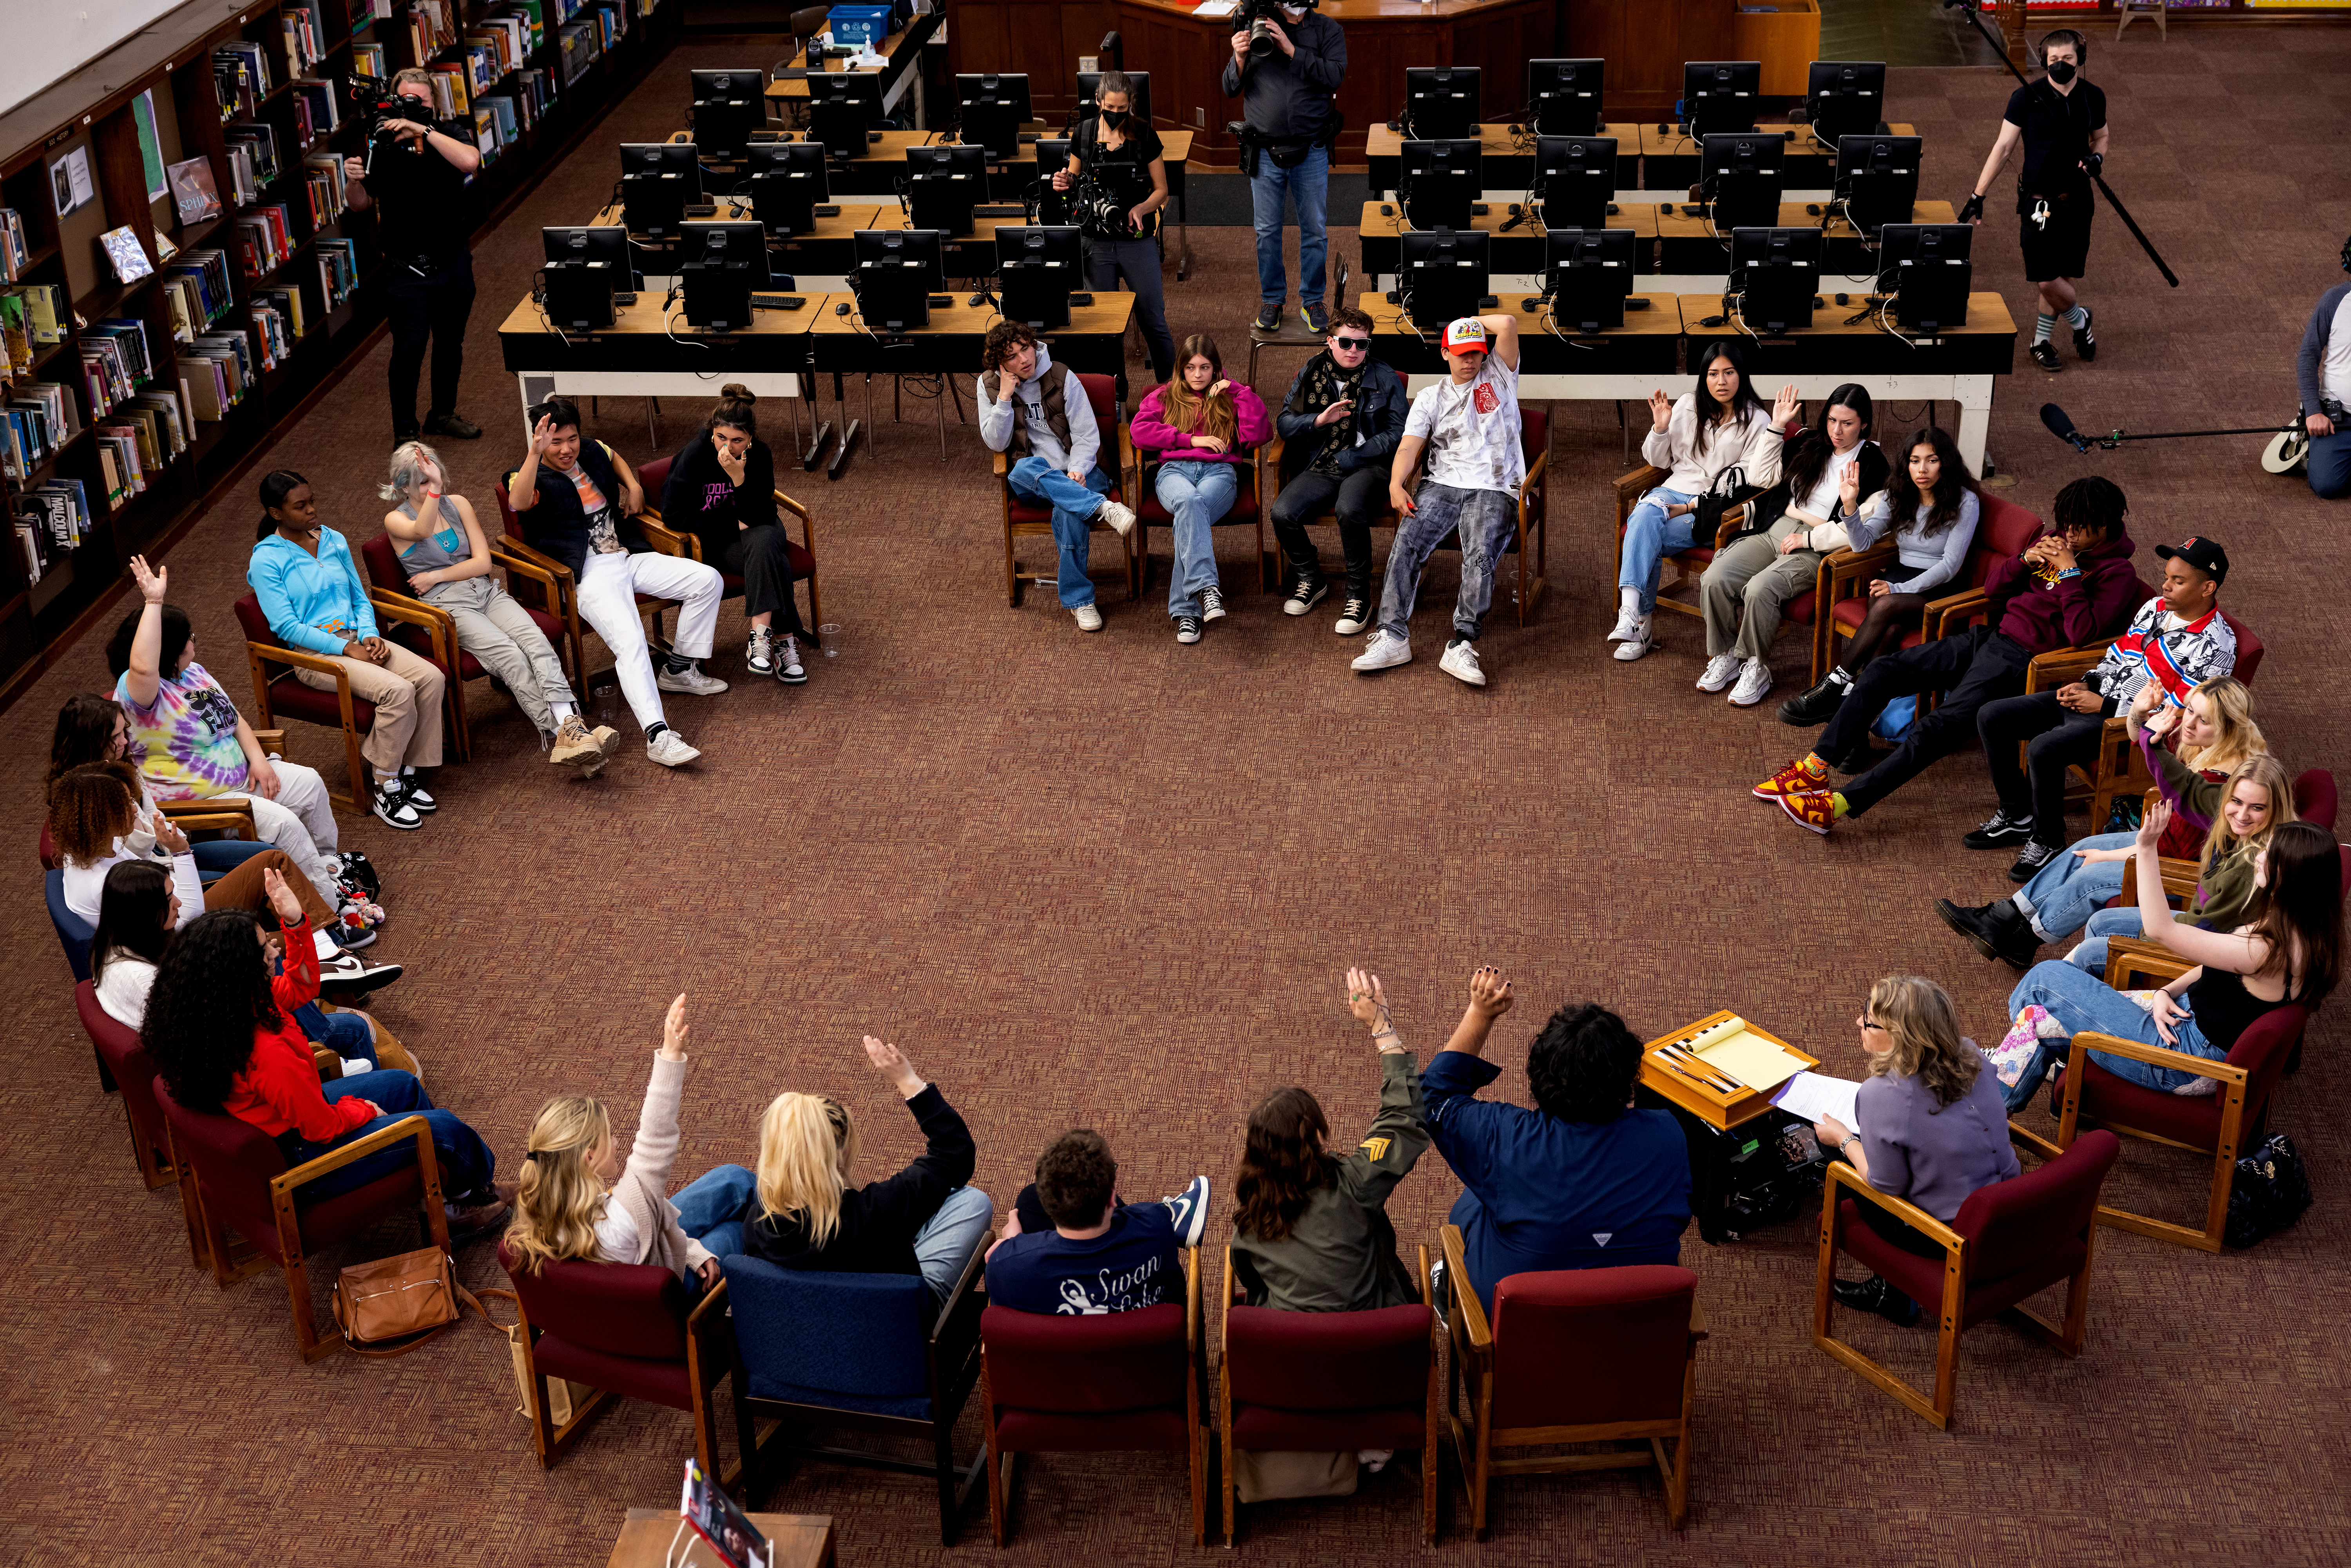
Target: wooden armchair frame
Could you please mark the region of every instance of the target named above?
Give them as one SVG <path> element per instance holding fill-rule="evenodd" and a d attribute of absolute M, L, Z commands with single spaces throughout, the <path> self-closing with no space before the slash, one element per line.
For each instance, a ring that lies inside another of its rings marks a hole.
<path fill-rule="evenodd" d="M 1693 1296 L 1680 1411 L 1677 1419 L 1496 1429 L 1493 1425 L 1494 1348 L 1487 1316 L 1467 1267 L 1463 1235 L 1458 1228 L 1447 1223 L 1440 1232 L 1451 1301 L 1446 1322 L 1452 1347 L 1445 1408 L 1471 1511 L 1474 1535 L 1487 1538 L 1489 1484 L 1493 1476 L 1656 1467 L 1663 1481 L 1670 1527 L 1679 1531 L 1687 1521 L 1697 1346 L 1709 1334 L 1700 1302 Z M 1648 1450 L 1552 1455 L 1506 1459 L 1494 1458 L 1492 1449 L 1613 1441 L 1647 1439 Z M 1459 1416 L 1459 1386 L 1469 1382 L 1469 1418 Z M 1675 1446 L 1669 1461 L 1666 1444 L 1670 1437 Z"/>
<path fill-rule="evenodd" d="M 2069 765 L 2068 796 L 2088 800 L 2090 833 L 2105 832 L 2116 796 L 2150 788 L 2154 782 L 2144 763 L 2125 716 L 2117 715 L 2105 718 L 2097 757 L 2088 768 Z M 2114 640 L 2107 639 L 2093 644 L 2035 655 L 2027 664 L 2024 694 L 2053 692 L 2081 679 L 2100 662 Z M 2021 766 L 2026 743 L 2020 743 L 2019 751 Z"/>
<path fill-rule="evenodd" d="M 1145 488 L 1156 482 L 1153 472 L 1166 459 L 1164 453 L 1137 446 L 1133 443 L 1131 420 L 1121 424 L 1120 450 L 1134 465 L 1126 471 L 1126 491 L 1137 513 L 1135 535 L 1139 592 L 1150 585 L 1149 523 L 1143 517 L 1141 498 L 1156 491 Z M 1268 516 L 1271 502 L 1265 490 L 1264 444 L 1253 451 L 1248 468 L 1256 502 L 1254 524 L 1260 591 L 1277 591 L 1280 580 L 1278 546 L 1270 545 Z M 1211 527 L 1216 528 L 1238 528 L 1249 525 L 1229 519 L 1229 514 Z"/>
<path fill-rule="evenodd" d="M 1058 578 L 1037 573 L 1020 574 L 1016 559 L 1015 542 L 1018 538 L 1053 537 L 1050 521 L 1016 522 L 1013 517 L 1014 497 L 1009 479 L 1010 468 L 1017 460 L 1009 449 L 991 454 L 990 471 L 998 485 L 1004 534 L 1005 580 L 1008 608 L 1019 608 L 1024 582 L 1051 585 Z M 1139 521 L 1136 528 L 1118 541 L 1125 565 L 1130 601 L 1141 599 L 1141 573 L 1136 547 L 1141 532 Z M 1123 477 L 1135 470 L 1136 461 L 1128 423 L 1117 423 L 1118 465 L 1114 473 Z M 1089 533 L 1117 532 L 1098 516 L 1090 521 Z"/>
<path fill-rule="evenodd" d="M 812 517 L 808 508 L 780 490 L 771 492 L 778 507 L 799 518 L 803 536 L 801 546 L 812 563 L 807 580 L 810 603 L 811 623 L 809 630 L 812 637 L 822 620 L 817 563 L 817 551 Z M 683 543 L 686 556 L 697 562 L 705 564 L 701 539 L 695 534 L 670 530 L 661 522 L 662 513 L 650 505 L 639 519 L 641 526 L 649 523 L 658 526 L 664 537 Z"/>
<path fill-rule="evenodd" d="M 313 671 L 332 678 L 338 701 L 350 794 L 340 794 L 329 788 L 329 800 L 356 811 L 365 811 L 373 789 L 371 771 L 363 756 L 353 706 L 354 695 L 348 673 L 338 663 L 320 655 L 271 643 L 261 643 L 247 639 L 246 643 L 260 726 L 284 732 L 277 727 L 269 695 L 272 678 L 266 666 L 273 664 Z"/>
<path fill-rule="evenodd" d="M 686 1320 L 687 1374 L 694 1401 L 692 1412 L 697 1463 L 728 1492 L 739 1492 L 744 1472 L 742 1459 L 722 1466 L 719 1453 L 717 1415 L 710 1396 L 719 1381 L 730 1374 L 732 1360 L 732 1333 L 726 1308 L 725 1281 L 704 1293 Z M 586 1397 L 574 1400 L 570 1417 L 559 1427 L 550 1418 L 549 1380 L 538 1368 L 534 1346 L 541 1331 L 532 1327 L 518 1291 L 515 1293 L 527 1371 L 534 1385 L 530 1402 L 535 1448 L 543 1470 L 549 1469 L 577 1442 L 590 1421 L 618 1396 L 603 1388 L 593 1388 Z"/>
<path fill-rule="evenodd" d="M 416 626 L 424 631 L 432 646 L 430 654 L 444 670 L 444 729 L 453 761 L 470 760 L 470 735 L 464 705 L 464 683 L 459 664 L 460 652 L 454 618 L 446 612 L 415 598 L 371 588 L 368 591 L 369 600 L 379 619 Z"/>

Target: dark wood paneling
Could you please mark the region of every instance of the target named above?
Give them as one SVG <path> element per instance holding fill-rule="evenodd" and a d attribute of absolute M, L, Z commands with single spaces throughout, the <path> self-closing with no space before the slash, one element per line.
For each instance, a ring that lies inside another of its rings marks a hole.
<path fill-rule="evenodd" d="M 1022 73 L 1029 77 L 1032 106 L 1039 118 L 1056 124 L 1065 119 L 1076 105 L 1075 77 L 1080 55 L 1095 55 L 1103 35 L 1114 26 L 1113 5 L 1099 0 L 1085 4 L 1055 5 L 1029 0 L 956 0 L 951 14 L 948 47 L 951 69 L 957 72 Z M 1150 67 L 1129 41 L 1126 63 L 1138 69 Z"/>

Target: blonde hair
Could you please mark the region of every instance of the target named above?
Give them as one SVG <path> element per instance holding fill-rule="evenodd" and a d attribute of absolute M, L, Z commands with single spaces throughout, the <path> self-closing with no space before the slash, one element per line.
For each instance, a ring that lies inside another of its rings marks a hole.
<path fill-rule="evenodd" d="M 2231 675 L 2204 681 L 2190 691 L 2189 698 L 2206 697 L 2210 706 L 2209 720 L 2218 731 L 2215 740 L 2206 747 L 2179 753 L 2183 764 L 2199 770 L 2230 773 L 2252 756 L 2267 752 L 2266 742 L 2253 718 L 2253 705 L 2248 686 Z"/>
<path fill-rule="evenodd" d="M 2290 779 L 2282 762 L 2265 751 L 2246 758 L 2232 770 L 2222 788 L 2199 862 L 2199 882 L 2209 879 L 2217 864 L 2231 855 L 2254 853 L 2266 848 L 2278 827 L 2297 820 Z M 2225 807 L 2239 782 L 2250 781 L 2262 786 L 2269 794 L 2269 812 L 2264 825 L 2256 834 L 2240 841 L 2229 826 Z"/>
<path fill-rule="evenodd" d="M 420 441 L 411 440 L 397 446 L 390 456 L 388 483 L 379 487 L 379 495 L 384 501 L 405 502 L 409 490 L 421 479 L 421 462 L 429 462 L 445 481 L 447 471 L 434 448 Z"/>
<path fill-rule="evenodd" d="M 592 1155 L 611 1139 L 611 1116 L 601 1102 L 587 1095 L 562 1095 L 548 1101 L 538 1111 L 529 1131 L 512 1217 L 506 1234 L 507 1244 L 524 1270 L 536 1275 L 546 1262 L 597 1258 L 596 1223 L 602 1217 L 609 1194 L 592 1167 Z"/>
<path fill-rule="evenodd" d="M 788 1092 L 772 1100 L 761 1120 L 756 1186 L 762 1218 L 798 1218 L 817 1249 L 828 1245 L 839 1229 L 841 1200 L 857 1152 L 857 1131 L 848 1108 L 829 1097 Z"/>
<path fill-rule="evenodd" d="M 1869 1016 L 1888 1033 L 1893 1045 L 1886 1054 L 1870 1058 L 1872 1075 L 1915 1076 L 1935 1096 L 1938 1107 L 1953 1103 L 1970 1093 L 1984 1059 L 1962 1036 L 1951 998 L 1943 987 L 1923 977 L 1892 974 L 1874 984 L 1868 1001 Z"/>
<path fill-rule="evenodd" d="M 433 84 L 433 74 L 423 67 L 413 66 L 398 69 L 391 79 L 391 85 L 395 89 L 403 84 L 415 83 L 430 88 Z"/>

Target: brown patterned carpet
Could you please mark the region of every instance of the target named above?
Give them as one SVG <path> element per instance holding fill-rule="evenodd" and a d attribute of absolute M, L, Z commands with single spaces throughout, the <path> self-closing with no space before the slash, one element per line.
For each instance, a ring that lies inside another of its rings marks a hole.
<path fill-rule="evenodd" d="M 915 1146 L 855 1043 L 868 1030 L 900 1042 L 972 1120 L 985 1186 L 1008 1200 L 1044 1138 L 1075 1122 L 1101 1127 L 1125 1158 L 1128 1194 L 1159 1194 L 1204 1167 L 1220 1183 L 1214 1240 L 1246 1108 L 1272 1085 L 1311 1085 L 1343 1128 L 1370 1115 L 1377 1074 L 1338 997 L 1348 963 L 1376 968 L 1423 1057 L 1441 1043 L 1477 963 L 1507 966 L 1527 1004 L 1496 1036 L 1508 1092 L 1549 1006 L 1598 995 L 1646 1035 L 1728 1005 L 1853 1068 L 1850 1018 L 1875 975 L 1913 969 L 1947 981 L 1980 1038 L 1997 1032 L 2008 983 L 1936 921 L 1930 900 L 2004 893 L 2003 860 L 1957 846 L 1991 803 L 1979 759 L 1951 758 L 1856 829 L 1816 841 L 1744 792 L 1790 755 L 1797 733 L 1693 692 L 1700 633 L 1677 619 L 1662 653 L 1629 668 L 1606 659 L 1610 480 L 1624 465 L 1610 409 L 1562 404 L 1552 444 L 1551 596 L 1523 631 L 1501 606 L 1483 646 L 1493 685 L 1472 694 L 1434 668 L 1451 568 L 1436 568 L 1418 662 L 1374 682 L 1351 676 L 1329 612 L 1285 620 L 1227 547 L 1234 612 L 1195 648 L 1174 643 L 1159 596 L 1129 607 L 1097 557 L 1109 628 L 1089 639 L 1044 595 L 1002 607 L 995 507 L 975 430 L 954 430 L 945 467 L 919 403 L 840 484 L 790 476 L 820 519 L 826 601 L 843 648 L 797 691 L 759 684 L 670 707 L 705 760 L 674 775 L 628 751 L 592 786 L 557 777 L 512 707 L 477 685 L 477 759 L 434 779 L 444 810 L 416 834 L 349 822 L 388 880 L 385 955 L 413 967 L 381 1010 L 426 1061 L 433 1090 L 508 1155 L 548 1092 L 585 1088 L 633 1106 L 667 998 L 691 992 L 697 1031 L 679 1176 L 750 1155 L 756 1113 L 784 1085 L 850 1096 L 879 1170 Z M 1448 1533 L 1443 1556 L 1489 1561 L 2340 1563 L 2351 1529 L 2345 1419 L 2343 1008 L 2324 1016 L 2275 1114 L 2311 1159 L 2320 1207 L 2254 1252 L 2210 1257 L 2102 1230 L 2085 1356 L 2069 1363 L 1997 1322 L 1967 1335 L 1956 1429 L 1942 1435 L 1832 1364 L 1808 1342 L 1813 1229 L 1802 1220 L 1720 1249 L 1687 1241 L 1715 1331 L 1699 1361 L 1696 1485 L 1687 1532 L 1667 1531 L 1656 1480 L 1619 1475 L 1502 1482 L 1489 1545 Z M 102 681 L 99 636 L 0 718 L 8 839 L 21 847 L 0 911 L 11 998 L 0 1036 L 0 1103 L 14 1131 L 0 1218 L 9 1324 L 0 1389 L 0 1531 L 13 1562 L 600 1563 L 626 1507 L 665 1505 L 691 1437 L 683 1415 L 624 1403 L 550 1474 L 535 1464 L 501 1339 L 476 1324 L 398 1363 L 298 1362 L 275 1275 L 221 1291 L 188 1263 L 174 1193 L 140 1189 L 117 1103 L 98 1092 L 32 870 L 38 778 L 57 703 Z M 2101 44 L 2096 71 L 2115 110 L 2113 181 L 2189 287 L 2168 291 L 2110 215 L 2099 220 L 2091 286 L 2105 355 L 2048 386 L 2030 366 L 2001 389 L 1992 449 L 2028 507 L 2093 470 L 2129 489 L 2141 545 L 2209 531 L 2233 551 L 2228 603 L 2268 642 L 2260 714 L 2290 764 L 2351 773 L 2343 708 L 2346 512 L 2257 468 L 2253 439 L 2161 444 L 2080 459 L 2042 434 L 2033 410 L 2056 395 L 2086 427 L 2189 428 L 2277 421 L 2291 413 L 2293 346 L 2351 220 L 2351 175 L 2321 151 L 2351 141 L 2351 32 L 2227 27 Z M 611 147 L 679 124 L 685 67 L 768 57 L 751 46 L 691 46 L 496 232 L 482 235 L 465 407 L 492 436 L 450 455 L 477 505 L 520 448 L 493 330 L 537 263 L 539 224 L 579 221 L 611 185 Z M 1026 1476 L 1012 1562 L 1191 1562 L 1179 1466 L 1067 1457 Z M 922 1482 L 819 1467 L 780 1485 L 769 1506 L 835 1515 L 844 1563 L 989 1562 L 983 1508 L 943 1553 Z M 1272 1564 L 1417 1558 L 1416 1484 L 1391 1474 L 1350 1501 L 1266 1505 L 1246 1515 L 1242 1557 Z M 381 349 L 267 456 L 312 476 L 336 527 L 371 534 L 383 442 Z M 1963 196 L 2010 85 L 1990 72 L 1903 71 L 1893 101 L 1929 138 L 1930 196 Z M 243 700 L 233 618 L 254 508 L 241 498 L 206 520 L 168 563 L 209 664 Z M 1169 288 L 1176 329 L 1243 334 L 1249 236 L 1200 229 L 1196 276 Z M 2197 1162 L 2132 1145 L 2116 1188 L 2181 1217 L 2202 1206 Z M 1433 1155 L 1395 1202 L 1403 1236 L 1429 1239 L 1458 1186 Z M 2030 320 L 2006 214 L 1985 225 L 1980 274 Z M 607 399 L 596 431 L 639 462 L 650 455 L 641 403 Z M 1932 1370 L 1925 1333 L 1855 1329 L 1916 1377 Z M 740 612 L 728 606 L 716 669 L 739 674 Z M 305 729 L 296 756 L 331 768 L 335 752 Z M 1802 677 L 1792 638 L 1778 657 L 1783 693 Z M 480 1247 L 461 1260 L 475 1284 L 496 1273 Z M 701 412 L 669 404 L 665 442 Z"/>

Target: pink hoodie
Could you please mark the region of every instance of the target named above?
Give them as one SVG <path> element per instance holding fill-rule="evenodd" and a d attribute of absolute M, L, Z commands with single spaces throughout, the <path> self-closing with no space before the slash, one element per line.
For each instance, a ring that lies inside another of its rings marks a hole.
<path fill-rule="evenodd" d="M 1155 387 L 1144 399 L 1132 423 L 1132 436 L 1136 447 L 1160 452 L 1165 458 L 1239 463 L 1250 461 L 1250 450 L 1271 437 L 1272 428 L 1266 407 L 1256 392 L 1247 385 L 1233 382 L 1231 389 L 1238 428 L 1233 449 L 1222 454 L 1190 445 L 1190 437 L 1201 431 L 1180 431 L 1165 422 L 1164 405 L 1165 386 Z"/>

